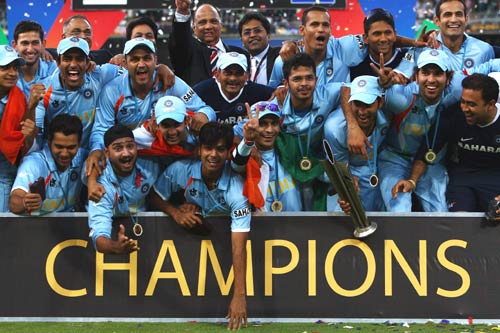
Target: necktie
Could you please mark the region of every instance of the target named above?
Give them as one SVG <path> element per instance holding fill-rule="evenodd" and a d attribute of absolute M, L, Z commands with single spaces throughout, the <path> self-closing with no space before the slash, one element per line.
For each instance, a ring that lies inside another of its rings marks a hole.
<path fill-rule="evenodd" d="M 211 50 L 212 52 L 210 56 L 210 64 L 211 76 L 214 77 L 217 71 L 218 52 L 219 48 L 216 46 L 208 46 Z"/>
<path fill-rule="evenodd" d="M 250 78 L 252 82 L 255 82 L 257 78 L 256 75 L 257 77 L 258 60 L 254 57 L 252 57 L 251 60 L 251 74 Z"/>

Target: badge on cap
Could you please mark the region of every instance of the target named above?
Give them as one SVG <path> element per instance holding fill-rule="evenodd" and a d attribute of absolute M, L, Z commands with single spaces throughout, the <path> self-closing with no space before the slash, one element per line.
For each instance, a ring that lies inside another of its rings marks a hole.
<path fill-rule="evenodd" d="M 361 80 L 358 82 L 358 86 L 360 87 L 364 87 L 367 83 L 365 80 Z"/>
<path fill-rule="evenodd" d="M 6 51 L 9 52 L 13 52 L 14 50 L 10 45 L 6 45 L 5 48 Z"/>
<path fill-rule="evenodd" d="M 70 38 L 70 41 L 76 43 L 80 42 L 79 41 L 79 38 L 75 36 L 74 36 Z"/>
<path fill-rule="evenodd" d="M 234 52 L 230 52 L 229 55 L 233 57 L 238 57 L 239 55 L 239 53 Z"/>
<path fill-rule="evenodd" d="M 165 107 L 171 107 L 173 104 L 174 103 L 170 100 L 166 100 L 164 104 Z"/>
<path fill-rule="evenodd" d="M 439 55 L 439 52 L 436 50 L 431 50 L 429 53 L 430 55 L 435 56 Z"/>

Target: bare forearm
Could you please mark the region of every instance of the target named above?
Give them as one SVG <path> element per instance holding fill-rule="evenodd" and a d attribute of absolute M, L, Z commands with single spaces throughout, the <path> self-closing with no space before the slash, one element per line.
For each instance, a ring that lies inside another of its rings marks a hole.
<path fill-rule="evenodd" d="M 246 246 L 246 242 L 248 238 L 248 232 L 232 232 L 232 255 L 233 259 L 234 279 L 234 296 L 246 296 L 246 263 L 247 259 Z"/>

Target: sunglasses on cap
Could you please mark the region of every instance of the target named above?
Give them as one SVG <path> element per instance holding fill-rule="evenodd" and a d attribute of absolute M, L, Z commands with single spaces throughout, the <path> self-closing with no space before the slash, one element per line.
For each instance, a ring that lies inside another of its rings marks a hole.
<path fill-rule="evenodd" d="M 272 112 L 279 112 L 279 108 L 277 104 L 271 103 L 261 103 L 257 104 L 257 106 L 260 111 L 269 110 Z"/>

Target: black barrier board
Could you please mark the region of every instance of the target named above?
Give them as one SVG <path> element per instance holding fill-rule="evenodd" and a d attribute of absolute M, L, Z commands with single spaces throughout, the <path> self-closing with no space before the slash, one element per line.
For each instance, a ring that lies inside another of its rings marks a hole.
<path fill-rule="evenodd" d="M 353 227 L 349 217 L 325 214 L 307 215 L 270 214 L 265 216 L 254 216 L 248 246 L 247 303 L 249 317 L 260 318 L 465 318 L 472 316 L 476 319 L 500 318 L 500 311 L 496 304 L 500 294 L 500 242 L 499 227 L 487 226 L 479 214 L 424 216 L 379 216 L 371 217 L 378 225 L 377 231 L 367 239 L 359 240 L 352 238 Z M 214 229 L 209 237 L 192 235 L 161 214 L 152 213 L 138 216 L 145 232 L 139 239 L 140 251 L 132 256 L 96 255 L 88 238 L 87 220 L 84 214 L 67 214 L 57 217 L 14 217 L 4 213 L 0 218 L 1 265 L 0 284 L 1 288 L 0 317 L 94 317 L 117 318 L 221 318 L 226 315 L 232 287 L 229 218 L 208 218 Z M 119 220 L 130 230 L 131 221 Z"/>

